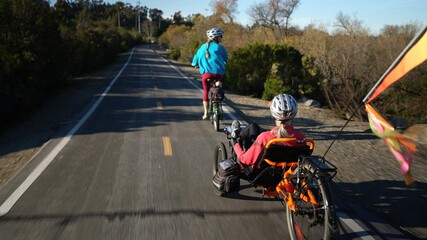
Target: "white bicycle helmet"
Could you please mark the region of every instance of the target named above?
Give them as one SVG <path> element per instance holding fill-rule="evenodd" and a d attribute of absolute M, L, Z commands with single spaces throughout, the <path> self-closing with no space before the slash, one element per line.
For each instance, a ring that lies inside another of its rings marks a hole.
<path fill-rule="evenodd" d="M 294 97 L 288 94 L 281 94 L 276 96 L 275 96 L 271 102 L 270 110 L 273 118 L 279 121 L 287 121 L 293 119 L 296 115 L 298 110 L 297 103 Z"/>
<path fill-rule="evenodd" d="M 222 36 L 224 32 L 224 31 L 219 28 L 215 27 L 215 28 L 210 29 L 206 31 L 207 37 L 212 40 L 214 40 L 215 37 Z"/>

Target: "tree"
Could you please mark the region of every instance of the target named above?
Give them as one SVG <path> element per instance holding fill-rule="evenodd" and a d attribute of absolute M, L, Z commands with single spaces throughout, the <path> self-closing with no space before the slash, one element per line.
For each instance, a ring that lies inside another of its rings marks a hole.
<path fill-rule="evenodd" d="M 151 20 L 151 29 L 153 29 L 154 31 L 152 32 L 153 34 L 155 30 L 156 28 L 157 30 L 156 36 L 157 36 L 161 35 L 161 23 L 162 19 L 163 11 L 160 10 L 156 8 L 149 10 L 149 16 Z"/>
<path fill-rule="evenodd" d="M 369 35 L 369 33 L 368 29 L 363 27 L 363 23 L 355 17 L 351 17 L 340 12 L 337 16 L 335 25 L 336 27 L 336 33 L 341 34 L 345 34 L 351 37 L 359 35 Z"/>
<path fill-rule="evenodd" d="M 214 15 L 219 17 L 225 22 L 229 22 L 233 23 L 234 21 L 234 16 L 237 12 L 237 0 L 215 0 L 212 2 L 212 6 L 214 11 Z"/>
<path fill-rule="evenodd" d="M 375 37 L 369 34 L 369 29 L 363 26 L 362 21 L 343 14 L 339 12 L 332 36 L 325 30 L 320 30 L 312 26 L 305 29 L 303 34 L 296 42 L 297 48 L 304 54 L 313 58 L 316 66 L 319 70 L 322 78 L 321 85 L 323 94 L 326 100 L 327 106 L 343 116 L 353 113 L 357 108 L 356 117 L 360 119 L 364 118 L 364 111 L 359 109 L 362 99 L 387 69 L 416 33 L 416 28 L 407 26 L 402 27 L 390 26 L 386 27 L 381 35 Z M 402 98 L 406 97 L 404 93 L 398 93 Z M 417 83 L 413 80 L 411 83 Z"/>
<path fill-rule="evenodd" d="M 419 66 L 407 74 L 400 80 L 395 83 L 376 99 L 374 104 L 381 112 L 391 116 L 405 119 L 406 122 L 410 124 L 427 122 L 427 110 L 426 106 L 427 102 L 425 95 L 427 91 L 427 81 L 425 80 L 427 76 L 427 62 Z M 378 67 L 374 68 L 380 77 L 389 67 L 422 27 L 422 25 L 414 24 L 407 24 L 399 26 L 387 25 L 383 27 L 381 34 L 377 37 L 377 41 L 375 46 L 377 58 L 375 64 Z"/>
<path fill-rule="evenodd" d="M 58 24 L 52 20 L 54 18 L 48 2 L 41 0 L 24 0 L 18 1 L 9 0 L 5 1 L 0 1 L 0 58 L 2 62 L 4 78 L 0 86 L 8 89 L 8 94 L 14 97 L 20 107 L 25 107 L 29 109 L 37 105 L 46 94 L 55 87 L 63 84 L 57 79 L 62 79 L 65 75 L 64 67 L 61 61 L 67 57 L 61 53 L 62 43 L 58 29 Z"/>
<path fill-rule="evenodd" d="M 298 4 L 299 4 L 300 0 L 270 0 L 267 2 L 256 4 L 251 6 L 248 13 L 251 19 L 255 23 L 253 24 L 265 27 L 273 32 L 277 43 L 286 38 L 289 34 L 289 30 L 290 18 Z"/>
<path fill-rule="evenodd" d="M 187 43 L 188 41 L 187 35 L 191 28 L 184 25 L 171 25 L 167 30 L 159 39 L 159 43 L 164 44 L 170 47 L 171 49 L 176 50 L 182 49 Z"/>
<path fill-rule="evenodd" d="M 179 12 L 175 12 L 173 16 L 173 23 L 176 24 L 180 24 L 183 20 L 183 18 L 181 14 L 181 11 L 177 11 Z"/>

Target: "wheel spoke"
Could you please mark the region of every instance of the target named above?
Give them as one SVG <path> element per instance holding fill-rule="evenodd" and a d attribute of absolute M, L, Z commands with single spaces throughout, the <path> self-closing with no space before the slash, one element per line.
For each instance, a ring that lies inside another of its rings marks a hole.
<path fill-rule="evenodd" d="M 329 183 L 322 174 L 316 174 L 314 175 L 308 172 L 303 169 L 301 175 L 300 183 L 304 185 L 296 187 L 302 191 L 294 195 L 296 210 L 292 212 L 287 206 L 287 213 L 288 225 L 291 239 L 320 239 L 329 239 L 337 234 L 338 228 L 335 223 L 336 223 L 335 211 L 330 209 L 334 207 L 323 204 L 326 202 L 331 203 L 331 195 Z M 293 184 L 297 184 L 295 180 Z M 329 220 L 333 218 L 333 222 Z"/>

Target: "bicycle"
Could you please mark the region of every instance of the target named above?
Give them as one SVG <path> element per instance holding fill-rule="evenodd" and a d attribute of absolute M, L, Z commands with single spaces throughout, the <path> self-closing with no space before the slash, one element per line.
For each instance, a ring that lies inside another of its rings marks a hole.
<path fill-rule="evenodd" d="M 217 79 L 208 79 L 208 81 L 210 85 L 209 96 L 209 100 L 208 113 L 212 124 L 213 124 L 215 131 L 219 131 L 220 129 L 220 121 L 223 120 L 223 115 L 222 102 L 224 99 L 224 93 L 222 87 L 222 82 Z"/>
<path fill-rule="evenodd" d="M 291 239 L 330 239 L 339 235 L 339 231 L 333 196 L 330 185 L 330 181 L 337 174 L 337 168 L 321 156 L 311 156 L 314 149 L 314 142 L 311 138 L 305 140 L 306 145 L 300 146 L 287 146 L 282 144 L 297 140 L 294 138 L 276 138 L 268 142 L 265 146 L 261 155 L 253 168 L 243 166 L 239 164 L 237 174 L 239 178 L 247 181 L 254 187 L 263 187 L 263 197 L 265 196 L 277 198 L 286 208 L 286 216 L 289 232 Z M 218 171 L 218 164 L 226 159 L 238 162 L 233 147 L 237 140 L 231 137 L 231 126 L 227 126 L 224 130 L 231 154 L 231 158 L 227 157 L 227 149 L 222 141 L 215 146 L 214 154 L 213 171 L 214 178 Z M 220 196 L 224 196 L 228 192 L 218 189 L 215 185 L 214 192 Z"/>
<path fill-rule="evenodd" d="M 209 99 L 208 114 L 210 118 L 212 124 L 213 124 L 215 131 L 219 131 L 220 127 L 220 121 L 224 119 L 223 118 L 222 101 L 224 100 L 224 93 L 222 87 L 222 82 L 218 79 L 207 79 L 207 82 L 208 80 L 210 86 Z M 192 57 L 187 57 L 187 61 L 191 63 L 193 59 Z M 195 68 L 199 68 L 198 64 L 197 66 L 196 64 Z M 212 90 L 218 90 L 217 92 L 213 92 Z"/>

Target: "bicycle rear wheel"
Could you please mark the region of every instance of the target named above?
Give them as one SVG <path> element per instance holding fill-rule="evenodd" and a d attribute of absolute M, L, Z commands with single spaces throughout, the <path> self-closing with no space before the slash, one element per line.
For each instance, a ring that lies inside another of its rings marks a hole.
<path fill-rule="evenodd" d="M 219 131 L 220 125 L 220 119 L 218 115 L 219 114 L 214 113 L 213 118 L 213 123 L 215 131 Z"/>
<path fill-rule="evenodd" d="M 331 239 L 339 235 L 339 231 L 332 193 L 329 182 L 325 175 L 321 172 L 313 173 L 306 169 L 301 169 L 299 187 L 296 183 L 297 189 L 301 189 L 301 193 L 306 195 L 306 191 L 301 184 L 305 183 L 312 192 L 318 204 L 314 206 L 312 203 L 303 201 L 299 196 L 294 195 L 296 210 L 292 211 L 286 204 L 286 212 L 290 236 L 292 240 L 298 239 Z"/>

